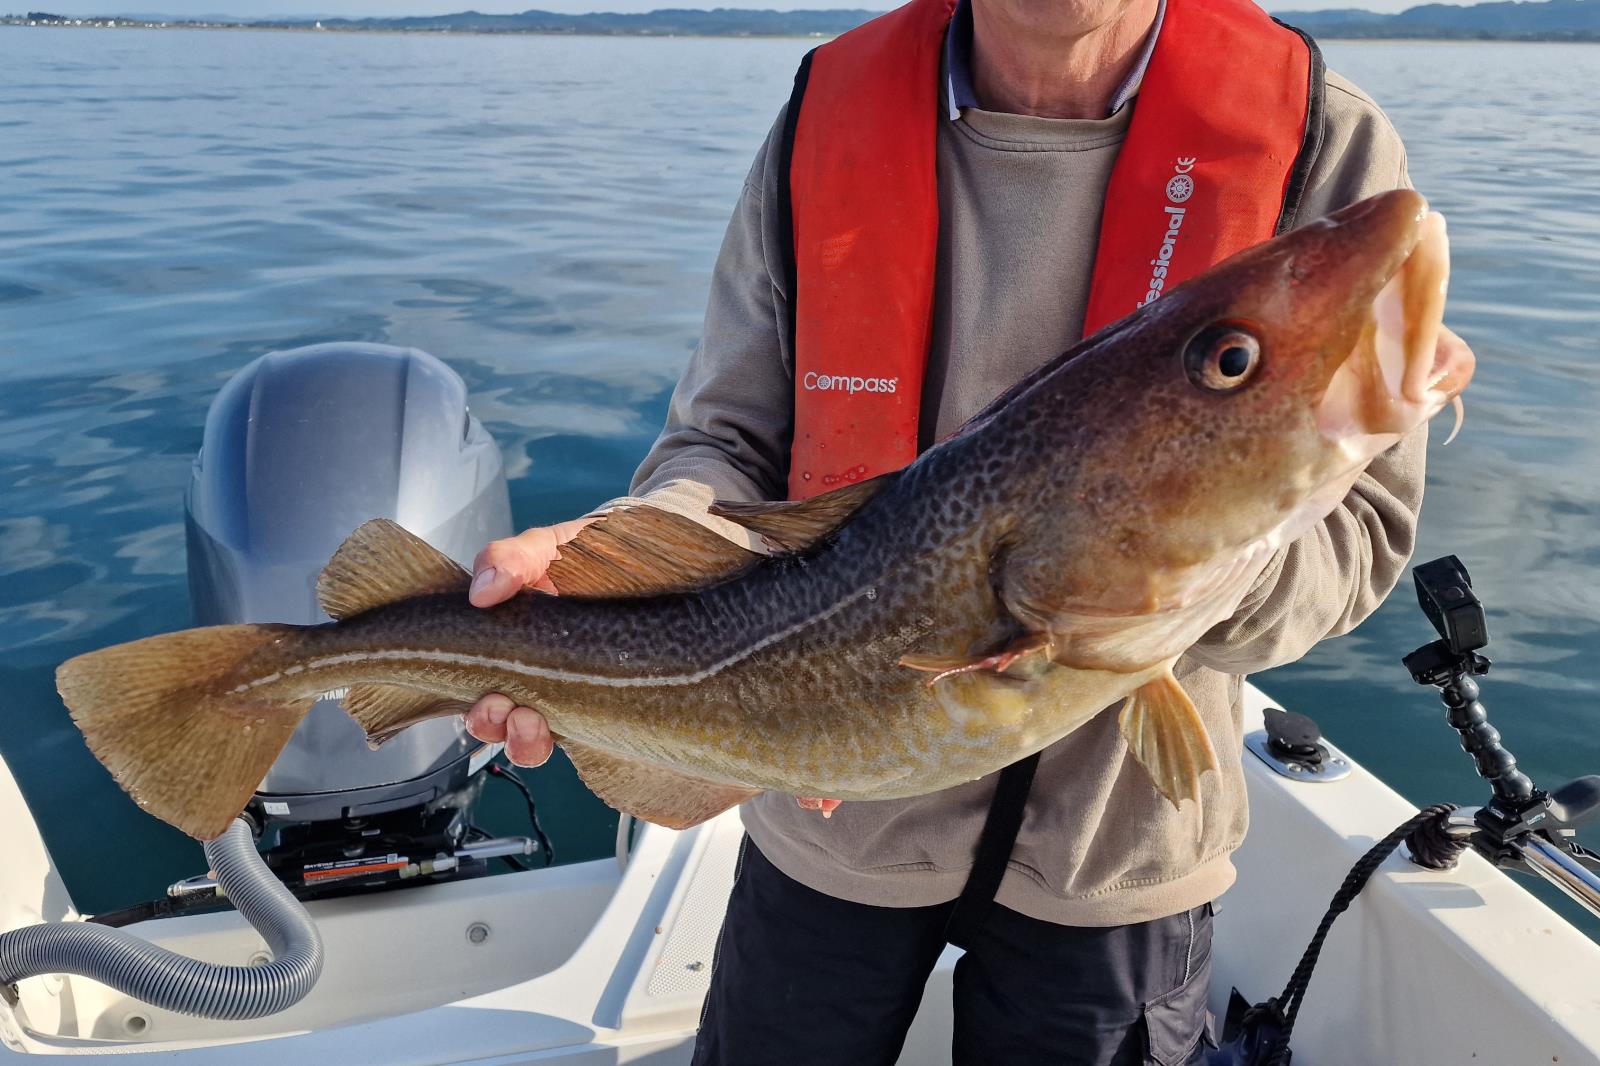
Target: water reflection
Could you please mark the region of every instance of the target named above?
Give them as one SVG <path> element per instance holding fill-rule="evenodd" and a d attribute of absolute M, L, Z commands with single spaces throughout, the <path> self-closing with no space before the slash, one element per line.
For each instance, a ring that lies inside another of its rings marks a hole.
<path fill-rule="evenodd" d="M 0 624 L 0 739 L 82 905 L 94 910 L 142 899 L 197 868 L 198 850 L 130 805 L 85 751 L 53 692 L 52 668 L 68 655 L 187 623 L 180 504 L 208 400 L 228 375 L 263 352 L 336 339 L 419 346 L 449 361 L 468 381 L 473 406 L 505 450 L 517 519 L 528 524 L 570 516 L 619 491 L 659 425 L 669 388 L 699 333 L 708 273 L 739 184 L 809 42 L 0 31 L 8 104 L 0 150 L 9 210 L 0 222 Z M 1599 135 L 1583 132 L 1587 105 L 1568 89 L 1600 80 L 1600 49 L 1558 46 L 1333 44 L 1328 61 L 1383 101 L 1409 145 L 1412 178 L 1450 218 L 1455 260 L 1450 317 L 1481 358 L 1460 441 L 1433 452 L 1419 557 L 1459 552 L 1491 607 L 1498 667 L 1487 691 L 1509 742 L 1534 775 L 1552 779 L 1600 769 L 1600 714 L 1586 702 L 1600 685 L 1600 434 L 1592 427 L 1600 377 Z M 1282 698 L 1317 713 L 1342 744 L 1415 800 L 1472 800 L 1480 794 L 1428 694 L 1412 687 L 1397 659 L 1431 635 L 1404 587 L 1360 630 L 1263 679 Z M 588 826 L 556 841 L 568 858 L 609 849 L 608 815 L 573 782 L 549 771 L 538 778 L 549 824 Z M 75 838 L 84 824 L 96 826 L 93 850 Z"/>

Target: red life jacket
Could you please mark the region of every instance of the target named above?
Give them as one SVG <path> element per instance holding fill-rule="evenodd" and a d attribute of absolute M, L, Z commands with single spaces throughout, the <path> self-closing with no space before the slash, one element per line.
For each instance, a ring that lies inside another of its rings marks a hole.
<path fill-rule="evenodd" d="M 946 119 L 940 60 L 954 0 L 913 0 L 814 50 L 801 65 L 784 129 L 780 210 L 792 213 L 780 228 L 794 243 L 787 251 L 795 365 L 795 421 L 788 489 L 791 498 L 802 499 L 906 465 L 916 456 L 923 379 L 930 343 L 939 215 L 935 165 L 938 124 Z M 1086 335 L 1136 310 L 1169 287 L 1290 226 L 1321 137 L 1322 63 L 1311 39 L 1270 19 L 1252 0 L 1170 0 L 1142 82 L 1136 108 L 1107 189 L 1085 325 Z"/>

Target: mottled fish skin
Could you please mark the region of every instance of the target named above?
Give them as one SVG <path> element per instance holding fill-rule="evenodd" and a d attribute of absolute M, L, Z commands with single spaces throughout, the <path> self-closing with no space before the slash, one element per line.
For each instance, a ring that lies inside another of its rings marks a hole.
<path fill-rule="evenodd" d="M 317 628 L 232 627 L 214 632 L 246 650 L 184 681 L 135 679 L 138 700 L 190 700 L 199 729 L 226 715 L 276 736 L 272 707 L 302 706 L 325 691 L 373 683 L 434 694 L 444 703 L 356 717 L 383 736 L 496 691 L 542 711 L 564 741 L 716 783 L 859 801 L 920 795 L 980 777 L 1048 745 L 1131 694 L 1150 692 L 1150 714 L 1124 718 L 1124 729 L 1187 700 L 1170 685 L 1172 662 L 1241 601 L 1277 548 L 1331 511 L 1365 463 L 1461 390 L 1471 367 L 1436 373 L 1439 389 L 1410 406 L 1363 394 L 1355 408 L 1386 411 L 1384 432 L 1332 440 L 1324 397 L 1335 374 L 1371 332 L 1373 301 L 1421 247 L 1436 260 L 1444 247 L 1425 243 L 1425 202 L 1404 190 L 1376 198 L 1240 255 L 1041 367 L 952 436 L 894 475 L 837 529 L 801 550 L 763 557 L 688 591 L 607 599 L 525 592 L 496 608 L 476 609 L 423 559 L 416 572 L 432 589 Z M 61 668 L 59 685 L 97 755 L 154 811 L 198 836 L 219 830 L 248 770 L 215 771 L 202 810 L 190 810 L 178 761 L 140 733 L 138 716 L 114 703 L 111 674 L 163 654 L 153 642 L 204 639 L 181 634 L 82 657 Z M 1175 719 L 1134 746 L 1169 800 L 1198 795 L 1195 778 L 1216 761 L 1201 727 Z M 1191 369 L 1202 341 L 1224 326 L 1257 338 L 1262 357 L 1241 389 L 1200 388 Z M 1011 646 L 1037 650 L 1006 667 L 930 673 L 904 662 L 984 661 Z M 1199 728 L 1177 771 L 1151 750 Z M 1353 390 L 1381 388 L 1382 374 L 1368 374 Z M 277 753 L 264 741 L 249 768 Z M 690 825 L 715 805 L 674 822 Z"/>
<path fill-rule="evenodd" d="M 406 684 L 467 702 L 495 690 L 543 711 L 556 734 L 645 760 L 693 769 L 704 777 L 787 791 L 816 790 L 843 800 L 915 795 L 974 778 L 1047 744 L 1141 684 L 1149 674 L 1055 669 L 1034 680 L 976 673 L 928 685 L 928 676 L 897 665 L 903 656 L 926 649 L 963 653 L 1001 644 L 1022 631 L 1007 616 L 991 579 L 1008 522 L 971 522 L 965 509 L 935 502 L 913 476 L 887 489 L 834 538 L 806 553 L 763 559 L 748 573 L 699 592 L 625 601 L 589 601 L 525 592 L 499 607 L 478 611 L 456 594 L 413 598 L 316 631 L 313 640 L 289 652 L 303 671 L 289 678 L 277 648 L 239 666 L 241 680 L 280 675 L 261 694 L 305 696 L 362 682 Z M 979 470 L 965 498 L 980 510 L 1004 488 Z"/>
<path fill-rule="evenodd" d="M 1250 508 L 1263 479 L 1280 485 L 1323 479 L 1326 445 L 1313 430 L 1314 401 L 1354 341 L 1367 306 L 1410 248 L 1403 238 L 1374 244 L 1365 230 L 1342 255 L 1336 232 L 1316 250 L 1317 270 L 1350 274 L 1334 300 L 1317 302 L 1325 328 L 1272 338 L 1288 350 L 1267 364 L 1251 395 L 1215 397 L 1201 393 L 1172 365 L 1197 324 L 1240 317 L 1270 326 L 1250 293 L 1274 294 L 1306 267 L 1281 254 L 1238 265 L 1231 285 L 1170 296 L 1056 361 L 901 473 L 834 536 L 810 551 L 765 559 L 735 579 L 689 594 L 600 603 L 524 593 L 502 608 L 474 611 L 457 596 L 425 598 L 374 611 L 318 635 L 345 660 L 317 683 L 329 689 L 364 680 L 409 683 L 467 701 L 494 690 L 544 712 L 554 733 L 642 759 L 695 769 L 709 778 L 846 799 L 893 798 L 932 791 L 980 776 L 1054 741 L 1143 684 L 1232 607 L 1268 560 L 1265 552 L 1216 594 L 1181 611 L 1172 636 L 1128 663 L 1116 651 L 1127 621 L 1147 615 L 1171 575 L 1235 556 L 1273 532 L 1281 513 L 1276 498 Z M 909 653 L 979 654 L 1086 608 L 1116 620 L 1103 639 L 1076 654 L 1068 631 L 1057 669 L 1032 680 L 981 672 L 935 683 L 896 664 Z M 1398 233 L 1420 208 L 1404 199 L 1388 208 Z M 1202 523 L 1173 521 L 1186 508 L 1206 513 Z M 1213 493 L 1235 502 L 1219 508 L 1204 499 Z M 382 649 L 382 658 L 360 659 L 363 649 Z"/>

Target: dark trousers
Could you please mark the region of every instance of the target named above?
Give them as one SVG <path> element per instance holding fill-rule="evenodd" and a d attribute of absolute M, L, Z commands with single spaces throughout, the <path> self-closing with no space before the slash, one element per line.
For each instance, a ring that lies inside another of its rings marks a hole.
<path fill-rule="evenodd" d="M 820 894 L 782 874 L 746 839 L 721 936 L 694 1056 L 693 1066 L 892 1066 L 921 1000 L 925 982 L 946 943 L 944 933 L 953 904 L 916 908 L 876 908 Z M 1210 969 L 1211 921 L 1209 906 L 1155 921 L 1108 928 L 1067 927 L 1039 921 L 994 904 L 954 970 L 954 1062 L 959 1066 L 1136 1066 L 1151 1063 L 1174 1066 L 1203 1062 L 1208 1035 L 1206 1001 Z"/>

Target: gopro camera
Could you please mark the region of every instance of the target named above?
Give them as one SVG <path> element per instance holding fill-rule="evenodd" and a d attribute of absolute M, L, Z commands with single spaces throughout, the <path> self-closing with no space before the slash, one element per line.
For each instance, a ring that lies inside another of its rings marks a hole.
<path fill-rule="evenodd" d="M 1456 556 L 1451 555 L 1413 567 L 1413 577 L 1421 607 L 1453 654 L 1462 655 L 1486 646 L 1489 638 L 1483 605 L 1472 589 L 1469 573 Z"/>

